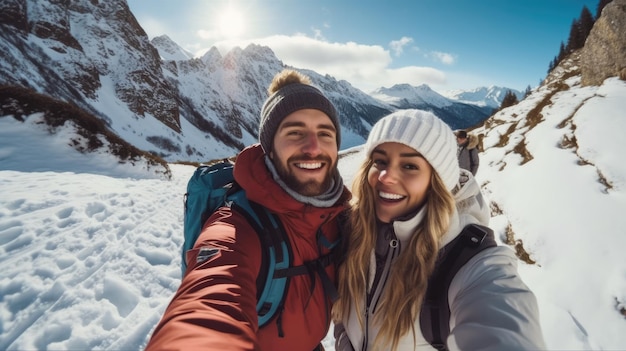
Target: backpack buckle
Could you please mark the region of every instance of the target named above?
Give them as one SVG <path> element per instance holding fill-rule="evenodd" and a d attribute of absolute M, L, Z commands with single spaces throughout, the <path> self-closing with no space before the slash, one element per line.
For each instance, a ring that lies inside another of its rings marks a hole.
<path fill-rule="evenodd" d="M 487 235 L 487 231 L 480 227 L 481 226 L 474 225 L 470 225 L 465 228 L 467 230 L 464 230 L 466 239 L 469 241 L 470 245 L 476 247 L 482 244 L 482 243 Z"/>

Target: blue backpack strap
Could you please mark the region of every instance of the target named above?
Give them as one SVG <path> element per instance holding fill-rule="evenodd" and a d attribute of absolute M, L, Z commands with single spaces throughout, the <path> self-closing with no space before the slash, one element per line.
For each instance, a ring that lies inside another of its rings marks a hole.
<path fill-rule="evenodd" d="M 450 333 L 449 326 L 450 314 L 448 296 L 448 289 L 452 280 L 460 268 L 479 252 L 487 248 L 497 246 L 493 232 L 490 228 L 474 224 L 470 224 L 463 229 L 459 236 L 449 243 L 441 250 L 434 270 L 429 280 L 427 291 L 420 313 L 420 325 L 422 333 L 427 341 L 437 350 L 448 350 L 445 341 Z"/>
<path fill-rule="evenodd" d="M 290 269 L 292 252 L 282 224 L 278 218 L 264 207 L 247 199 L 244 191 L 237 191 L 227 199 L 232 202 L 231 207 L 245 217 L 259 236 L 263 248 L 261 268 L 257 277 L 257 304 L 256 308 L 258 317 L 259 328 L 267 324 L 276 316 L 280 336 L 282 337 L 282 310 L 289 282 L 290 276 L 276 276 L 273 272 Z"/>

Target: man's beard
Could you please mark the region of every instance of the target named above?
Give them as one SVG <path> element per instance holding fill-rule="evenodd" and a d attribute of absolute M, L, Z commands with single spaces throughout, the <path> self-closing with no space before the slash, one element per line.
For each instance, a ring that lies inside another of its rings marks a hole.
<path fill-rule="evenodd" d="M 280 177 L 289 188 L 302 195 L 307 196 L 317 196 L 326 192 L 330 187 L 332 180 L 333 171 L 336 167 L 336 162 L 334 165 L 328 156 L 320 156 L 315 158 L 297 157 L 292 157 L 286 160 L 286 165 L 283 165 L 278 159 L 274 159 L 273 162 L 277 172 Z M 327 173 L 321 183 L 313 180 L 302 182 L 285 166 L 297 162 L 310 162 L 315 161 L 322 162 L 329 165 Z"/>

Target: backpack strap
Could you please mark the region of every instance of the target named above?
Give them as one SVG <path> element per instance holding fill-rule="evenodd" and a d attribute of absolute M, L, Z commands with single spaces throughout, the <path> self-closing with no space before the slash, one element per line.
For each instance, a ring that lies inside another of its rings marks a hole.
<path fill-rule="evenodd" d="M 478 148 L 476 147 L 477 148 L 470 149 L 469 155 L 470 161 L 470 170 L 474 169 L 475 165 L 476 165 L 474 161 L 474 156 L 477 157 L 478 157 Z M 476 169 L 476 173 L 477 171 L 479 169 Z"/>
<path fill-rule="evenodd" d="M 420 325 L 422 333 L 427 341 L 438 350 L 448 350 L 445 341 L 450 333 L 449 326 L 450 311 L 449 307 L 448 294 L 449 285 L 460 268 L 479 252 L 489 247 L 497 246 L 493 232 L 490 228 L 474 224 L 470 224 L 464 228 L 458 236 L 441 250 L 434 270 L 429 280 L 428 287 L 420 313 Z"/>
<path fill-rule="evenodd" d="M 256 281 L 257 291 L 257 311 L 259 328 L 276 318 L 279 336 L 283 338 L 282 321 L 282 314 L 285 299 L 291 277 L 299 275 L 308 275 L 311 279 L 311 293 L 314 289 L 316 280 L 315 275 L 319 276 L 326 294 L 333 303 L 338 297 L 338 293 L 334 284 L 324 269 L 331 264 L 336 263 L 339 256 L 334 248 L 342 248 L 338 244 L 341 239 L 331 243 L 318 231 L 318 243 L 330 250 L 330 252 L 298 266 L 292 266 L 292 259 L 293 255 L 290 243 L 280 219 L 266 208 L 252 201 L 248 200 L 240 186 L 234 182 L 227 197 L 230 207 L 245 217 L 259 236 L 263 249 L 261 267 Z"/>
<path fill-rule="evenodd" d="M 229 198 L 231 208 L 245 217 L 258 235 L 263 248 L 261 267 L 256 280 L 257 292 L 257 302 L 256 306 L 259 328 L 270 322 L 277 315 L 278 321 L 279 336 L 283 337 L 281 321 L 282 310 L 288 286 L 290 275 L 278 277 L 269 273 L 284 270 L 290 268 L 292 254 L 290 245 L 281 222 L 277 217 L 264 207 L 246 198 L 244 191 L 234 191 Z"/>
<path fill-rule="evenodd" d="M 324 268 L 336 262 L 333 250 L 331 252 L 321 256 L 314 260 L 305 262 L 303 265 L 291 267 L 284 269 L 279 269 L 275 271 L 274 276 L 275 278 L 290 277 L 300 275 L 307 275 L 311 276 L 312 282 L 311 287 L 311 291 L 313 291 L 315 287 L 315 282 L 314 275 L 317 274 L 320 278 L 325 292 L 332 302 L 335 302 L 338 298 L 338 293 L 335 286 L 326 272 Z"/>

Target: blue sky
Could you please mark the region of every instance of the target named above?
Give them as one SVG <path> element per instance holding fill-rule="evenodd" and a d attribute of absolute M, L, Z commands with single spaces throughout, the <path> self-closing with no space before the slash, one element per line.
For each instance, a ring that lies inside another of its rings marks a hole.
<path fill-rule="evenodd" d="M 377 88 L 406 83 L 416 86 L 426 84 L 438 92 L 457 89 L 469 89 L 493 85 L 523 90 L 528 86 L 535 87 L 546 75 L 549 63 L 558 53 L 561 42 L 566 42 L 572 22 L 579 17 L 584 5 L 595 15 L 598 0 L 527 0 L 523 1 L 481 0 L 477 1 L 459 0 L 372 1 L 294 0 L 247 0 L 243 1 L 203 0 L 128 0 L 129 7 L 150 37 L 166 34 L 185 49 L 198 55 L 215 45 L 223 55 L 235 45 L 243 48 L 251 42 L 270 47 L 285 64 L 310 69 L 342 79 L 367 92 Z"/>

